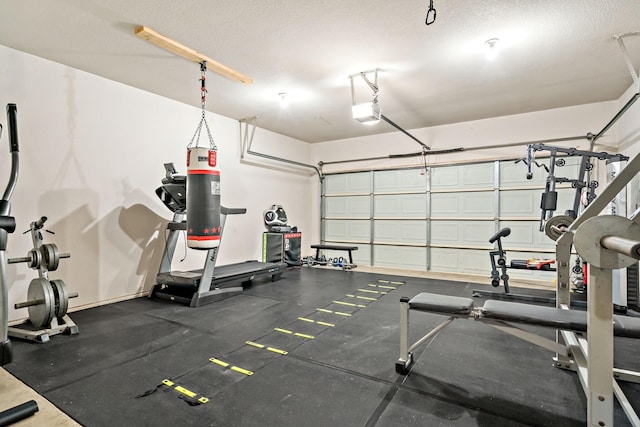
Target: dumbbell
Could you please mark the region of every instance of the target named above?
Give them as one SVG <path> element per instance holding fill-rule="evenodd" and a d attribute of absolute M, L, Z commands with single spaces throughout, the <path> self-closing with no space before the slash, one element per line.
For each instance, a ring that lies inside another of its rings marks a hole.
<path fill-rule="evenodd" d="M 18 309 L 23 308 L 28 308 L 30 322 L 37 328 L 49 326 L 54 317 L 60 320 L 67 312 L 69 299 L 78 297 L 78 292 L 70 293 L 67 292 L 65 283 L 61 280 L 48 280 L 44 278 L 32 279 L 30 283 L 27 294 L 28 301 L 15 304 L 14 308 Z"/>
<path fill-rule="evenodd" d="M 55 244 L 42 244 L 38 249 L 30 249 L 26 257 L 12 258 L 8 259 L 9 264 L 26 262 L 31 269 L 38 269 L 42 266 L 48 271 L 54 271 L 58 269 L 60 258 L 69 258 L 71 254 L 67 253 L 61 254 Z"/>

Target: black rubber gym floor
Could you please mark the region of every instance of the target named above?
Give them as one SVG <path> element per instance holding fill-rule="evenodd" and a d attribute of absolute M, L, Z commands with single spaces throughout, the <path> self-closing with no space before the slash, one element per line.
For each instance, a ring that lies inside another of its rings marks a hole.
<path fill-rule="evenodd" d="M 417 360 L 409 376 L 396 375 L 395 364 L 399 354 L 399 298 L 424 291 L 469 297 L 474 289 L 493 289 L 484 285 L 306 267 L 285 272 L 279 282 L 257 281 L 242 294 L 196 309 L 145 297 L 70 314 L 81 332 L 75 336 L 55 336 L 45 345 L 14 340 L 14 362 L 5 368 L 84 426 L 371 426 L 581 426 L 586 424 L 586 399 L 576 374 L 552 367 L 552 354 L 476 321 L 457 320 L 415 352 Z M 616 366 L 640 371 L 635 342 L 627 339 L 616 339 Z M 416 339 L 444 318 L 438 315 L 411 312 L 412 338 Z M 637 411 L 640 407 L 640 386 L 622 386 Z M 621 409 L 616 405 L 615 426 L 629 425 Z M 554 330 L 529 328 L 553 340 Z M 515 290 L 524 293 L 552 296 L 542 291 Z"/>

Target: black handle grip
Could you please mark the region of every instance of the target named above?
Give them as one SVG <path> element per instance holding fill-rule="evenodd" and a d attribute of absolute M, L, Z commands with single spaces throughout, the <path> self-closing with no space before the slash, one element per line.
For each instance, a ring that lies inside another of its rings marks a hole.
<path fill-rule="evenodd" d="M 17 108 L 16 104 L 7 104 L 7 115 L 9 131 L 10 152 L 18 152 L 19 150 L 18 140 L 17 121 Z"/>
<path fill-rule="evenodd" d="M 40 229 L 45 225 L 43 224 L 47 221 L 47 217 L 46 216 L 42 216 L 39 220 L 35 221 L 34 222 L 34 228 L 36 229 Z"/>
<path fill-rule="evenodd" d="M 4 411 L 0 413 L 0 426 L 8 426 L 19 421 L 29 417 L 39 410 L 37 404 L 34 400 L 30 400 L 30 401 Z"/>

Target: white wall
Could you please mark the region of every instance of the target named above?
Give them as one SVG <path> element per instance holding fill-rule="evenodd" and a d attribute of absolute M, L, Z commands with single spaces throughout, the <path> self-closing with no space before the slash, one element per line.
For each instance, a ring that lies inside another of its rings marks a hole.
<path fill-rule="evenodd" d="M 72 309 L 129 297 L 149 290 L 153 283 L 163 247 L 164 225 L 171 215 L 154 193 L 164 175 L 163 163 L 174 162 L 179 172 L 185 173 L 186 148 L 200 119 L 199 109 L 11 49 L 0 46 L 0 104 L 17 103 L 21 163 L 18 183 L 12 202 L 12 213 L 17 219 L 17 231 L 9 237 L 8 257 L 23 257 L 31 247 L 30 235 L 22 235 L 32 221 L 44 215 L 50 218 L 45 227 L 55 231 L 55 235 L 45 234 L 45 242 L 56 243 L 61 251 L 72 253 L 49 278 L 64 280 L 69 291 L 77 291 L 81 296 L 70 301 Z M 303 232 L 318 225 L 311 223 L 309 186 L 313 178 L 283 170 L 241 163 L 238 121 L 209 113 L 207 119 L 218 147 L 221 167 L 222 203 L 229 207 L 247 207 L 247 214 L 229 217 L 219 255 L 220 264 L 261 258 L 262 211 L 274 203 L 284 205 L 292 224 L 298 225 Z M 255 136 L 254 149 L 306 163 L 310 160 L 309 144 L 259 129 Z M 13 303 L 25 300 L 29 283 L 38 274 L 23 264 L 11 264 L 9 268 L 9 320 L 27 317 L 27 309 L 13 310 Z M 0 119 L 5 128 L 0 144 L 0 187 L 4 188 L 9 172 L 8 140 L 4 110 Z M 174 265 L 182 270 L 202 267 L 204 252 L 189 250 L 186 261 Z M 303 245 L 311 244 L 303 234 Z M 200 95 L 194 93 L 195 105 Z"/>

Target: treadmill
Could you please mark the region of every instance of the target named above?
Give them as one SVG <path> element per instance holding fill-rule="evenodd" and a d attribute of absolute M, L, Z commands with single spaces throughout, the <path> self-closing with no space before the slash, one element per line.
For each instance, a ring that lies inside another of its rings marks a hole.
<path fill-rule="evenodd" d="M 175 251 L 179 233 L 186 230 L 186 176 L 177 174 L 173 163 L 164 164 L 166 174 L 162 181 L 162 186 L 156 189 L 156 194 L 161 200 L 174 214 L 172 221 L 167 224 L 168 235 L 155 285 L 149 294 L 150 298 L 158 298 L 177 302 L 193 307 L 197 307 L 227 298 L 242 292 L 244 285 L 250 283 L 256 276 L 271 275 L 271 281 L 277 281 L 288 266 L 283 262 L 260 262 L 252 260 L 234 264 L 216 266 L 218 247 L 208 250 L 204 268 L 190 271 L 171 271 L 171 264 Z M 220 223 L 222 228 L 221 239 L 227 215 L 246 214 L 246 208 L 227 208 L 221 205 L 221 214 Z"/>

